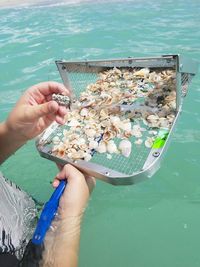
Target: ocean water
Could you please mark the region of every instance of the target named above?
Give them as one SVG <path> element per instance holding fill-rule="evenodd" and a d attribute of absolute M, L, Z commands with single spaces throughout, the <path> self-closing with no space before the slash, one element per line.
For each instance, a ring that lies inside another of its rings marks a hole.
<path fill-rule="evenodd" d="M 134 0 L 124 1 L 59 2 L 47 1 L 39 5 L 18 8 L 0 9 L 0 120 L 4 120 L 23 91 L 31 85 L 41 81 L 52 80 L 60 81 L 59 75 L 54 64 L 54 60 L 63 58 L 68 60 L 95 59 L 134 56 L 149 56 L 180 53 L 200 61 L 200 2 L 196 0 L 163 0 L 157 1 Z M 200 75 L 196 75 L 183 105 L 183 111 L 169 148 L 159 171 L 149 180 L 133 186 L 115 187 L 98 181 L 87 209 L 82 229 L 79 267 L 86 267 L 181 267 L 199 267 L 200 263 L 199 249 L 200 245 L 200 118 Z M 35 148 L 34 141 L 31 141 L 8 160 L 0 167 L 4 174 L 23 188 L 39 201 L 43 202 L 48 199 L 52 191 L 50 182 L 57 172 L 54 164 L 40 157 Z"/>

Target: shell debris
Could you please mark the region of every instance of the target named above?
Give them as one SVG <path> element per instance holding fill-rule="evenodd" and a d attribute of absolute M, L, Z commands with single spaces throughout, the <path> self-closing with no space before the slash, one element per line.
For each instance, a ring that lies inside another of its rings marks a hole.
<path fill-rule="evenodd" d="M 129 158 L 134 145 L 151 148 L 159 130 L 163 128 L 170 129 L 175 118 L 176 110 L 176 76 L 173 70 L 158 71 L 147 68 L 138 69 L 130 68 L 115 68 L 101 72 L 96 82 L 88 85 L 85 91 L 81 93 L 79 99 L 77 99 L 73 109 L 68 111 L 68 114 L 65 116 L 67 129 L 64 129 L 62 137 L 57 135 L 52 140 L 53 147 L 51 152 L 60 157 L 65 156 L 74 160 L 81 159 L 90 161 L 95 150 L 98 153 L 107 153 L 107 158 L 111 159 L 113 154 L 119 154 Z M 117 109 L 110 108 L 111 106 L 123 104 L 131 105 L 138 101 L 143 103 L 148 109 L 143 108 L 136 110 L 122 113 Z"/>

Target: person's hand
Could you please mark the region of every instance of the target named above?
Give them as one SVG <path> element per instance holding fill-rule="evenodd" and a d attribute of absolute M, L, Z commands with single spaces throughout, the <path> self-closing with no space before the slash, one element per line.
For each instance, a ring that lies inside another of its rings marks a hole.
<path fill-rule="evenodd" d="M 79 171 L 71 165 L 67 164 L 62 169 L 53 182 L 53 186 L 56 187 L 59 185 L 60 180 L 67 179 L 67 185 L 60 199 L 58 211 L 58 214 L 53 221 L 45 237 L 44 246 L 44 250 L 42 260 L 40 263 L 41 267 L 49 266 L 70 267 L 78 267 L 78 253 L 79 249 L 80 235 L 82 216 L 84 211 L 91 192 L 95 184 L 95 180 L 91 177 L 85 176 Z"/>
<path fill-rule="evenodd" d="M 25 142 L 35 137 L 42 132 L 54 121 L 61 124 L 64 124 L 64 116 L 67 112 L 66 108 L 62 106 L 59 106 L 57 102 L 52 101 L 52 94 L 57 93 L 67 95 L 69 95 L 69 91 L 62 84 L 55 82 L 44 82 L 35 85 L 29 88 L 21 97 L 5 122 L 8 130 L 18 136 L 18 140 L 19 139 Z"/>
<path fill-rule="evenodd" d="M 78 170 L 70 164 L 66 164 L 61 171 L 56 177 L 53 183 L 53 186 L 56 187 L 59 185 L 59 180 L 67 179 L 67 185 L 63 194 L 60 200 L 59 207 L 61 217 L 64 218 L 74 216 L 81 216 L 83 213 L 90 195 L 95 184 L 95 180 L 93 177 L 85 176 Z"/>

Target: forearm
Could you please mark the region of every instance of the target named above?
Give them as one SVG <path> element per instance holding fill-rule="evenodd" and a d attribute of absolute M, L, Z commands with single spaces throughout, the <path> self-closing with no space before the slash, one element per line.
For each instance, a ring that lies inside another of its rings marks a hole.
<path fill-rule="evenodd" d="M 43 260 L 40 265 L 40 267 L 76 267 L 78 264 L 78 256 L 79 250 L 80 232 L 81 216 L 75 217 L 71 217 L 61 218 L 59 215 L 54 221 L 50 230 L 49 230 L 45 239 L 45 249 L 43 253 Z"/>
<path fill-rule="evenodd" d="M 7 127 L 6 122 L 2 122 L 4 123 L 0 123 L 0 164 L 4 162 L 7 158 L 17 151 L 19 148 L 25 144 L 25 141 L 19 137 L 17 133 L 11 130 Z"/>

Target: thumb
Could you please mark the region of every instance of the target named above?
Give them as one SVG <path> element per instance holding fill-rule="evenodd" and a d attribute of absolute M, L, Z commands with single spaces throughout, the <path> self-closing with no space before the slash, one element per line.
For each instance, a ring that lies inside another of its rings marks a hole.
<path fill-rule="evenodd" d="M 59 107 L 58 103 L 55 102 L 55 101 L 51 101 L 43 104 L 33 106 L 29 108 L 28 116 L 30 120 L 34 120 L 44 116 L 47 115 L 56 113 L 58 111 Z"/>

